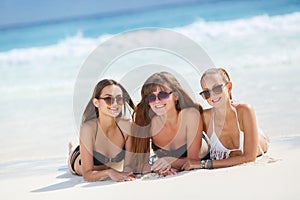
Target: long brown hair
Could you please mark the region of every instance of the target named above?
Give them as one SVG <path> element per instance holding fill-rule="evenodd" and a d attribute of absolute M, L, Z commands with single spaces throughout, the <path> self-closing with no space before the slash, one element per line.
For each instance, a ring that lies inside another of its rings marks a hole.
<path fill-rule="evenodd" d="M 148 78 L 143 85 L 141 91 L 141 101 L 137 105 L 134 111 L 133 117 L 135 124 L 133 128 L 133 139 L 132 148 L 133 152 L 138 153 L 148 153 L 150 150 L 150 130 L 151 120 L 155 115 L 148 103 L 146 101 L 146 97 L 150 94 L 154 92 L 157 88 L 161 88 L 163 90 L 167 90 L 167 88 L 171 89 L 174 94 L 175 92 L 178 96 L 178 100 L 176 100 L 175 105 L 176 109 L 178 112 L 185 108 L 192 107 L 197 108 L 201 114 L 203 112 L 202 107 L 198 104 L 196 104 L 183 88 L 177 80 L 171 73 L 165 72 L 158 72 L 160 73 L 155 73 Z"/>
<path fill-rule="evenodd" d="M 82 124 L 92 119 L 97 118 L 99 117 L 99 113 L 98 109 L 93 103 L 93 99 L 99 97 L 102 91 L 106 86 L 115 85 L 121 88 L 123 94 L 122 94 L 125 101 L 126 102 L 124 105 L 124 112 L 126 112 L 125 106 L 126 108 L 126 103 L 133 109 L 135 109 L 134 103 L 133 102 L 130 96 L 123 86 L 115 81 L 116 80 L 108 79 L 104 79 L 100 81 L 99 81 L 95 87 L 91 98 L 88 103 L 83 114 L 82 119 Z M 122 115 L 127 113 L 121 113 L 116 117 L 118 118 L 122 116 Z"/>

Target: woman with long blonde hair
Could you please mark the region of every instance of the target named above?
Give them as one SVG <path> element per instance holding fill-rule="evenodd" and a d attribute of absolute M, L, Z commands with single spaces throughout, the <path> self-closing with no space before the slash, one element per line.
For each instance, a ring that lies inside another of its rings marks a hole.
<path fill-rule="evenodd" d="M 226 167 L 254 161 L 255 161 L 256 157 L 267 152 L 269 143 L 268 137 L 257 127 L 256 116 L 253 107 L 248 104 L 233 102 L 231 93 L 233 84 L 226 70 L 222 68 L 211 68 L 204 72 L 201 78 L 200 83 L 203 90 L 200 94 L 212 107 L 212 108 L 204 110 L 203 114 L 204 124 L 204 129 L 211 141 L 210 159 L 200 162 L 189 161 L 182 167 L 186 170 L 202 168 L 208 169 Z"/>

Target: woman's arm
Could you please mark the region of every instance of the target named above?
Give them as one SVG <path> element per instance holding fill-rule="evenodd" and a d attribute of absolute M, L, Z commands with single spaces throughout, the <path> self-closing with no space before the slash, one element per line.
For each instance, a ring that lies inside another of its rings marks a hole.
<path fill-rule="evenodd" d="M 245 163 L 255 161 L 257 153 L 258 139 L 258 133 L 257 129 L 256 118 L 254 110 L 250 105 L 246 104 L 240 104 L 235 108 L 237 108 L 239 119 L 240 127 L 244 133 L 244 146 L 243 153 L 221 160 L 213 160 L 212 162 L 213 168 L 217 168 L 228 167 Z M 194 161 L 188 161 L 183 167 L 184 170 L 199 169 L 200 167 L 200 162 Z M 204 166 L 207 167 L 207 164 Z"/>
<path fill-rule="evenodd" d="M 131 172 L 133 171 L 132 162 L 134 158 L 133 159 L 132 146 L 132 138 L 131 136 L 132 122 L 128 120 L 122 119 L 121 118 L 118 122 L 118 125 L 122 131 L 124 135 L 125 139 L 125 157 L 123 167 L 123 171 L 127 172 Z"/>
<path fill-rule="evenodd" d="M 235 108 L 237 109 L 240 121 L 240 127 L 244 133 L 244 146 L 243 153 L 240 155 L 229 157 L 228 159 L 218 160 L 214 160 L 213 163 L 213 168 L 216 168 L 227 167 L 254 161 L 255 161 L 257 153 L 258 139 L 258 133 L 256 119 L 255 113 L 253 107 L 247 104 L 240 104 Z"/>
<path fill-rule="evenodd" d="M 123 171 L 128 172 L 132 172 L 133 170 L 132 161 L 133 163 L 133 158 L 132 147 L 131 149 L 132 145 L 132 137 L 128 136 L 127 137 L 125 143 L 125 156 L 123 168 Z"/>
<path fill-rule="evenodd" d="M 146 140 L 148 139 L 143 140 L 143 138 L 134 138 L 131 133 L 132 133 L 132 129 L 134 125 L 131 121 L 125 120 L 124 120 L 119 124 L 124 134 L 125 132 L 125 150 L 126 148 L 125 157 L 123 171 L 127 172 L 140 173 L 145 173 L 150 172 L 149 157 L 149 152 L 140 153 L 136 152 L 137 145 L 145 144 L 145 146 L 147 142 Z"/>
<path fill-rule="evenodd" d="M 202 145 L 202 139 L 203 123 L 201 115 L 199 111 L 193 108 L 189 108 L 191 109 L 187 109 L 185 117 L 184 115 L 183 117 L 187 119 L 187 147 L 188 147 L 187 151 L 188 153 L 187 158 L 189 159 L 200 160 L 199 155 L 200 150 Z"/>
<path fill-rule="evenodd" d="M 202 136 L 203 124 L 201 116 L 199 111 L 194 108 L 187 108 L 181 111 L 182 123 L 185 127 L 185 131 L 187 142 L 187 157 L 183 158 L 165 157 L 160 159 L 156 161 L 154 167 L 153 165 L 153 169 L 164 169 L 164 168 L 168 169 L 171 167 L 177 169 L 181 169 L 182 167 L 189 159 L 198 161 L 200 160 L 199 155 L 202 143 Z M 166 166 L 169 165 L 169 167 Z"/>
<path fill-rule="evenodd" d="M 107 170 L 97 171 L 94 170 L 93 151 L 94 142 L 95 134 L 94 134 L 96 131 L 93 127 L 91 122 L 87 122 L 82 125 L 80 131 L 80 150 L 81 160 L 82 172 L 83 178 L 87 181 L 92 181 L 103 180 L 109 177 L 108 172 Z"/>
<path fill-rule="evenodd" d="M 126 142 L 125 145 L 125 157 L 124 161 L 123 170 L 124 172 L 135 173 L 145 173 L 145 171 L 150 172 L 150 167 L 146 166 L 145 163 L 148 163 L 149 159 L 145 158 L 146 156 L 147 158 L 148 153 L 144 153 L 147 155 L 144 157 L 140 154 L 142 153 L 135 153 L 132 148 L 133 139 L 131 136 L 127 136 Z"/>
<path fill-rule="evenodd" d="M 90 123 L 87 123 L 82 125 L 80 133 L 80 150 L 81 160 L 82 172 L 83 178 L 87 181 L 98 181 L 107 179 L 109 176 L 112 180 L 117 181 L 122 181 L 129 180 L 131 179 L 128 173 L 122 173 L 117 171 L 113 169 L 95 170 L 94 169 L 93 153 L 94 135 L 95 131 L 92 127 Z"/>
<path fill-rule="evenodd" d="M 193 160 L 198 161 L 200 160 L 199 155 L 200 150 L 202 145 L 202 139 L 203 123 L 200 112 L 194 108 L 187 108 L 183 110 L 182 111 L 182 120 L 184 120 L 186 125 L 186 129 L 187 147 L 187 157 L 178 159 L 172 162 L 172 167 L 174 168 L 181 169 L 184 164 L 185 164 L 187 160 Z"/>

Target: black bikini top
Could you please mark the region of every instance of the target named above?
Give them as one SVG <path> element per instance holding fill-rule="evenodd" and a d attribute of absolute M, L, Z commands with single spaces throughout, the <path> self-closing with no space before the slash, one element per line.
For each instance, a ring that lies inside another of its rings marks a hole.
<path fill-rule="evenodd" d="M 96 151 L 93 151 L 93 155 L 94 165 L 96 166 L 100 165 L 103 165 L 109 162 L 119 162 L 123 160 L 125 156 L 125 149 L 123 148 L 121 152 L 117 154 L 114 158 L 111 158 L 107 157 L 100 153 Z"/>
<path fill-rule="evenodd" d="M 125 145 L 124 145 L 122 150 L 113 158 L 110 158 L 106 156 L 99 152 L 95 151 L 93 151 L 93 155 L 94 165 L 96 166 L 103 165 L 109 162 L 118 162 L 122 161 L 125 157 Z M 125 140 L 124 134 L 120 128 L 117 123 L 116 124 L 122 135 L 124 140 Z M 96 134 L 95 138 L 96 138 L 98 129 L 98 122 L 97 125 L 96 130 Z"/>
<path fill-rule="evenodd" d="M 182 146 L 177 149 L 173 150 L 167 150 L 160 147 L 156 145 L 152 142 L 152 148 L 155 153 L 159 158 L 164 157 L 173 157 L 178 158 L 187 157 L 187 144 L 182 145 Z"/>

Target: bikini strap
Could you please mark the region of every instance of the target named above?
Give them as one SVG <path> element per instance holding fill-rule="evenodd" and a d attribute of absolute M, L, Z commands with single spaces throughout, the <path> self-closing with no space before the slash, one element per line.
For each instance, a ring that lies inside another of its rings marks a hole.
<path fill-rule="evenodd" d="M 96 142 L 96 139 L 98 131 L 98 123 L 99 123 L 97 118 L 96 123 L 96 129 L 95 140 Z"/>
<path fill-rule="evenodd" d="M 239 120 L 236 108 L 234 108 L 234 111 L 236 115 L 238 128 L 239 130 L 239 132 L 241 132 L 240 123 L 239 125 Z"/>
<path fill-rule="evenodd" d="M 122 130 L 119 126 L 117 122 L 116 121 L 116 125 L 120 131 L 124 140 L 125 140 L 125 138 L 124 134 Z"/>
<path fill-rule="evenodd" d="M 122 130 L 119 126 L 117 122 L 116 121 L 116 125 L 117 127 L 120 131 L 124 140 L 125 140 L 125 138 L 124 134 Z M 97 136 L 98 130 L 98 121 L 97 119 L 96 126 L 96 128 L 95 141 Z"/>
<path fill-rule="evenodd" d="M 236 115 L 238 128 L 239 134 L 239 141 L 240 145 L 239 143 L 239 149 L 237 149 L 243 151 L 243 147 L 242 149 L 240 148 L 245 146 L 243 146 L 244 138 L 244 132 L 242 132 L 240 127 L 239 120 L 236 108 L 234 108 L 234 111 Z"/>
<path fill-rule="evenodd" d="M 212 109 L 212 133 L 214 133 L 214 109 Z"/>

